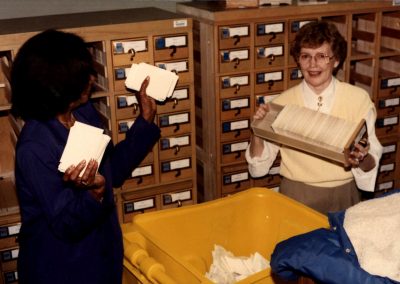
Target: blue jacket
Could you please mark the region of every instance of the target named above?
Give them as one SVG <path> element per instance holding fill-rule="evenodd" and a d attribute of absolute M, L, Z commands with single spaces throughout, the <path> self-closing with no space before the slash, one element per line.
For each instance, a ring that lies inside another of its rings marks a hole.
<path fill-rule="evenodd" d="M 113 187 L 119 187 L 130 175 L 157 141 L 160 134 L 159 128 L 139 117 L 127 133 L 125 140 L 116 145 L 108 144 L 98 171 L 106 178 L 106 189 L 103 202 L 99 203 L 85 190 L 64 182 L 58 168 L 59 161 L 66 143 L 69 131 L 55 119 L 43 122 L 32 120 L 27 121 L 19 137 L 16 152 L 16 166 L 15 171 L 17 191 L 20 205 L 22 224 L 19 236 L 18 276 L 20 284 L 117 284 L 122 282 L 122 268 L 123 254 L 122 235 L 114 202 Z M 92 104 L 88 103 L 73 112 L 78 121 L 102 128 L 101 120 Z"/>
<path fill-rule="evenodd" d="M 317 283 L 338 284 L 391 284 L 400 283 L 385 277 L 375 276 L 370 274 L 361 268 L 352 245 L 343 227 L 345 211 L 328 214 L 330 225 L 330 229 L 321 228 L 313 231 L 290 238 L 277 244 L 271 257 L 271 268 L 273 272 L 282 278 L 288 280 L 295 280 L 301 275 L 314 279 Z"/>

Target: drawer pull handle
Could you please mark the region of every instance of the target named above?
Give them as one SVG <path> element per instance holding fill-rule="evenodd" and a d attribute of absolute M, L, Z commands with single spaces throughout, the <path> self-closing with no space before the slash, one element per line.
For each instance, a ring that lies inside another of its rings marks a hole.
<path fill-rule="evenodd" d="M 171 108 L 175 109 L 179 102 L 180 101 L 176 98 L 174 98 L 173 101 L 173 107 Z"/>
<path fill-rule="evenodd" d="M 180 126 L 181 125 L 177 124 L 176 123 L 175 128 L 173 131 L 174 133 L 179 131 L 180 130 Z"/>
<path fill-rule="evenodd" d="M 182 205 L 183 205 L 181 200 L 177 200 L 177 207 L 182 207 Z"/>
<path fill-rule="evenodd" d="M 240 89 L 240 85 L 239 84 L 235 84 L 235 90 L 234 94 L 237 94 L 238 93 Z"/>
<path fill-rule="evenodd" d="M 241 133 L 240 130 L 237 130 L 234 136 L 235 138 L 239 137 Z"/>
<path fill-rule="evenodd" d="M 386 129 L 386 133 L 388 133 L 392 131 L 393 130 L 393 126 L 389 126 L 387 130 Z"/>
<path fill-rule="evenodd" d="M 237 116 L 241 114 L 241 110 L 239 107 L 236 111 L 235 116 Z"/>
<path fill-rule="evenodd" d="M 177 155 L 178 154 L 180 150 L 180 146 L 178 145 L 176 145 L 175 148 L 174 155 Z"/>
<path fill-rule="evenodd" d="M 237 152 L 236 157 L 235 155 L 235 159 L 239 159 L 241 156 L 241 152 Z"/>
<path fill-rule="evenodd" d="M 235 188 L 235 189 L 239 189 L 241 187 L 241 183 L 239 182 L 237 182 Z"/>
<path fill-rule="evenodd" d="M 129 48 L 129 53 L 131 53 L 130 61 L 134 61 L 133 60 L 136 54 L 136 52 L 132 47 L 130 50 Z"/>
<path fill-rule="evenodd" d="M 181 176 L 181 171 L 182 170 L 178 169 L 175 175 L 175 177 L 177 177 Z"/>
<path fill-rule="evenodd" d="M 272 42 L 276 37 L 276 33 L 274 32 L 271 33 L 272 36 L 270 37 L 269 42 Z"/>
<path fill-rule="evenodd" d="M 395 111 L 395 107 L 393 106 L 391 106 L 388 111 L 388 113 L 393 113 Z"/>
<path fill-rule="evenodd" d="M 395 94 L 397 90 L 397 86 L 396 86 L 390 91 L 390 95 L 391 95 Z"/>
<path fill-rule="evenodd" d="M 274 82 L 273 80 L 269 80 L 268 83 L 268 89 L 271 90 L 272 86 L 273 88 Z"/>
<path fill-rule="evenodd" d="M 178 75 L 178 71 L 176 69 L 174 69 L 172 70 L 170 71 L 174 73 L 177 75 Z"/>
<path fill-rule="evenodd" d="M 271 55 L 268 55 L 269 60 L 268 64 L 270 65 L 274 62 L 272 61 L 275 61 L 275 55 L 273 54 L 269 54 Z"/>
<path fill-rule="evenodd" d="M 240 63 L 240 59 L 239 58 L 235 58 L 233 61 L 235 62 L 234 68 L 236 69 L 237 67 Z"/>
<path fill-rule="evenodd" d="M 143 183 L 143 177 L 139 177 L 139 178 L 137 182 L 138 186 L 139 185 Z"/>
<path fill-rule="evenodd" d="M 235 39 L 234 44 L 235 45 L 237 45 L 240 41 L 240 36 L 236 35 L 233 37 Z"/>
<path fill-rule="evenodd" d="M 173 45 L 170 47 L 172 50 L 170 54 L 170 57 L 172 57 L 176 54 L 177 50 L 177 47 L 174 45 Z"/>

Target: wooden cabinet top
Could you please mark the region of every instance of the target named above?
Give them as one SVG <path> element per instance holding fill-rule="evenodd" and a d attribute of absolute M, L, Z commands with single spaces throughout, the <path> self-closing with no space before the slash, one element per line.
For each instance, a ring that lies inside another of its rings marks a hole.
<path fill-rule="evenodd" d="M 0 35 L 21 33 L 42 31 L 48 29 L 67 29 L 84 27 L 101 26 L 140 22 L 146 22 L 170 19 L 178 19 L 183 17 L 175 13 L 152 7 L 150 8 L 143 8 L 127 9 L 104 11 L 91 12 L 68 14 L 54 15 L 8 19 L 0 20 Z"/>
<path fill-rule="evenodd" d="M 183 3 L 177 3 L 177 11 L 201 19 L 208 21 L 237 21 L 243 19 L 263 19 L 270 18 L 295 17 L 311 15 L 322 13 L 325 15 L 330 14 L 344 14 L 350 12 L 369 12 L 375 9 L 396 10 L 400 10 L 400 6 L 393 6 L 392 0 L 367 1 L 355 0 L 351 1 L 335 0 L 329 0 L 328 4 L 308 5 L 299 5 L 297 0 L 293 0 L 293 5 L 269 6 L 262 6 L 255 8 L 226 8 L 225 1 L 203 1 Z"/>

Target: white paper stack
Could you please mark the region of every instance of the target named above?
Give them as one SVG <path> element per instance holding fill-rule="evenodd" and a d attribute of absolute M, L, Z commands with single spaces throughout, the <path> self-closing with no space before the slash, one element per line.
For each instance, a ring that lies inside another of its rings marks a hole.
<path fill-rule="evenodd" d="M 227 251 L 222 247 L 216 244 L 212 253 L 213 258 L 213 262 L 210 267 L 209 271 L 205 275 L 208 279 L 218 284 L 230 284 L 235 283 L 248 277 L 253 274 L 254 274 L 271 266 L 268 260 L 267 260 L 257 252 L 249 257 L 235 257 L 231 252 Z"/>
<path fill-rule="evenodd" d="M 90 159 L 94 159 L 100 164 L 102 158 L 105 150 L 111 138 L 107 135 L 103 133 L 104 131 L 103 129 L 99 128 L 76 121 L 70 130 L 66 145 L 63 152 L 58 169 L 59 171 L 64 172 L 72 165 L 78 165 L 82 160 L 86 160 L 86 163 L 88 163 Z M 82 171 L 81 174 L 82 175 L 84 171 Z"/>
<path fill-rule="evenodd" d="M 129 72 L 125 81 L 125 86 L 130 89 L 137 91 L 139 91 L 142 83 L 147 76 L 151 77 L 150 78 L 150 82 L 148 87 L 146 91 L 148 95 L 158 101 L 163 101 L 168 98 L 172 96 L 174 90 L 179 77 L 179 76 L 172 72 L 146 63 L 140 63 L 138 64 L 132 64 L 131 68 Z"/>

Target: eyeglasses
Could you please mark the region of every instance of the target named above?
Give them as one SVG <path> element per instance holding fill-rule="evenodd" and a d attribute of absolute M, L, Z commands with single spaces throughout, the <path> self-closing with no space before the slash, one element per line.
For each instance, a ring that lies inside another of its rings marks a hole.
<path fill-rule="evenodd" d="M 328 64 L 334 57 L 335 56 L 330 56 L 326 54 L 322 53 L 318 53 L 313 56 L 309 54 L 305 53 L 301 53 L 299 57 L 299 63 L 303 65 L 309 65 L 311 62 L 312 58 L 314 58 L 317 64 L 321 65 L 324 64 Z"/>

